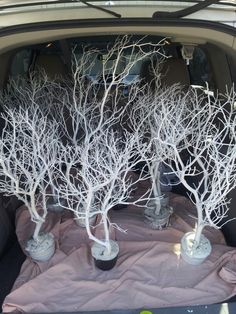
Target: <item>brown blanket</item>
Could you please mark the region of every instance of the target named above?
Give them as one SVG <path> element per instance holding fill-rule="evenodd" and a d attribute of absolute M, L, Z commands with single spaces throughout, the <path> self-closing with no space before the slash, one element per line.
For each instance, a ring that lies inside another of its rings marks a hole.
<path fill-rule="evenodd" d="M 180 240 L 184 233 L 192 230 L 196 221 L 194 217 L 195 213 L 190 202 L 184 197 L 171 194 L 171 203 L 175 210 L 170 227 L 162 231 L 150 229 L 143 221 L 143 209 L 133 206 L 110 213 L 111 221 L 128 231 L 124 234 L 114 228 L 110 236 L 119 242 L 120 250 L 118 261 L 114 269 L 106 272 L 96 269 L 90 254 L 91 243 L 87 237 L 86 231 L 75 224 L 71 213 L 56 214 L 50 213 L 44 229 L 52 231 L 57 240 L 57 250 L 51 261 L 44 263 L 37 263 L 28 258 L 23 265 L 12 291 L 6 298 L 3 307 L 4 312 L 10 312 L 16 310 L 24 312 L 70 312 L 81 311 L 150 308 L 186 305 L 207 304 L 220 302 L 236 294 L 236 250 L 225 245 L 225 241 L 221 232 L 210 228 L 205 228 L 204 233 L 210 240 L 213 246 L 212 252 L 209 258 L 200 266 L 187 265 L 179 256 L 180 246 Z M 17 234 L 23 248 L 33 226 L 29 219 L 27 211 L 23 207 L 18 211 L 17 220 Z M 101 234 L 100 226 L 93 231 Z"/>

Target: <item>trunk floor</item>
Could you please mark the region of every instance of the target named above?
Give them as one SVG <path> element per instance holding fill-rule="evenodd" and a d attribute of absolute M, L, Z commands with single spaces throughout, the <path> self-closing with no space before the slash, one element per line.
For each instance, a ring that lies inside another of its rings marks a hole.
<path fill-rule="evenodd" d="M 7 294 L 10 292 L 15 280 L 19 274 L 21 266 L 25 260 L 25 256 L 17 240 L 15 242 L 9 249 L 4 256 L 0 261 L 0 306 L 1 306 Z M 143 309 L 143 313 L 144 314 L 180 314 L 187 313 L 208 314 L 212 313 L 229 314 L 236 314 L 236 296 L 227 301 L 228 303 L 208 305 L 196 306 L 182 307 L 170 308 L 148 309 Z M 141 314 L 142 310 L 123 310 L 119 311 L 112 311 L 80 312 L 75 313 L 82 314 Z"/>

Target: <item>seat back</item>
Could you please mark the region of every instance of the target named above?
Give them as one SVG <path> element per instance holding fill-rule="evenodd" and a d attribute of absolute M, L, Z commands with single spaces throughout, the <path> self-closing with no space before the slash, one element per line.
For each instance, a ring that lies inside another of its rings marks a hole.
<path fill-rule="evenodd" d="M 183 86 L 188 87 L 190 84 L 190 78 L 188 70 L 186 63 L 183 59 L 171 58 L 170 58 L 165 61 L 161 67 L 161 84 L 164 86 L 169 87 L 174 84 L 178 83 Z"/>
<path fill-rule="evenodd" d="M 37 55 L 34 66 L 34 70 L 38 71 L 39 70 L 44 70 L 47 75 L 49 78 L 50 79 L 55 79 L 55 78 L 60 76 L 64 78 L 64 77 L 68 76 L 68 71 L 66 66 L 62 59 L 57 55 L 50 55 L 42 54 L 38 56 Z"/>

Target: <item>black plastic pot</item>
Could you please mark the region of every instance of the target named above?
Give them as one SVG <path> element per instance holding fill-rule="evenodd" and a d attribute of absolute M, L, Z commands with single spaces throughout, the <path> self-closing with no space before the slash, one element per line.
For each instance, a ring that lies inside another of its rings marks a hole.
<path fill-rule="evenodd" d="M 94 258 L 95 266 L 100 269 L 104 271 L 107 271 L 112 269 L 115 265 L 117 261 L 118 257 L 118 254 L 116 257 L 111 260 L 98 260 Z"/>
<path fill-rule="evenodd" d="M 98 243 L 94 243 L 91 249 L 91 252 L 94 259 L 95 265 L 98 268 L 104 271 L 107 271 L 111 269 L 115 266 L 116 263 L 118 258 L 119 248 L 118 244 L 116 241 L 110 240 L 111 246 L 111 254 L 109 255 L 105 255 L 104 252 L 105 249 L 104 246 Z"/>

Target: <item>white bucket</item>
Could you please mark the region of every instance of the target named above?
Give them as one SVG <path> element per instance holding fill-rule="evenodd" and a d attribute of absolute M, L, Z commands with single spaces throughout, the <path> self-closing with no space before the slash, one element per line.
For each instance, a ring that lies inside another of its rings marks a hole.
<path fill-rule="evenodd" d="M 181 255 L 184 260 L 188 263 L 192 265 L 199 265 L 204 262 L 209 255 L 210 255 L 212 248 L 209 240 L 203 235 L 201 235 L 200 243 L 198 247 L 194 249 L 192 249 L 193 244 L 195 236 L 195 232 L 188 232 L 182 237 L 181 242 Z"/>
<path fill-rule="evenodd" d="M 168 205 L 169 203 L 169 196 L 164 195 L 166 196 L 160 200 L 161 202 L 161 206 L 160 213 L 156 215 L 156 204 L 154 200 L 150 200 L 147 204 L 147 206 L 144 211 L 145 223 L 147 223 L 152 229 L 156 229 L 161 230 L 167 228 L 169 224 L 170 218 L 173 212 L 173 208 Z"/>
<path fill-rule="evenodd" d="M 42 240 L 37 243 L 34 239 L 30 239 L 27 244 L 26 250 L 29 254 L 31 258 L 37 261 L 43 262 L 47 261 L 54 255 L 55 249 L 55 243 L 54 236 L 50 233 L 46 234 L 44 234 L 39 236 L 39 240 Z"/>

